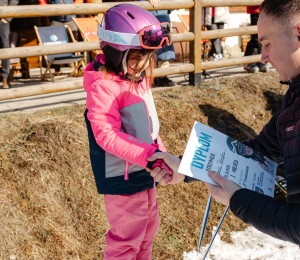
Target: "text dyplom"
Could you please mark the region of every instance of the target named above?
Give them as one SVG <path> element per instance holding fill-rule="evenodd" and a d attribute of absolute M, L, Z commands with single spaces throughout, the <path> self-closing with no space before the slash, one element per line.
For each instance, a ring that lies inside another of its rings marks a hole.
<path fill-rule="evenodd" d="M 215 130 L 205 125 L 198 122 L 195 122 L 178 172 L 212 184 L 219 185 L 208 177 L 208 171 L 216 171 L 224 177 L 233 181 L 243 187 L 272 197 L 274 196 L 275 180 L 277 165 L 275 162 L 265 156 L 242 143 Z"/>
<path fill-rule="evenodd" d="M 209 135 L 202 132 L 201 133 L 198 139 L 198 144 L 194 153 L 194 156 L 191 165 L 200 169 L 203 169 L 205 161 L 206 161 L 208 154 L 212 136 Z"/>

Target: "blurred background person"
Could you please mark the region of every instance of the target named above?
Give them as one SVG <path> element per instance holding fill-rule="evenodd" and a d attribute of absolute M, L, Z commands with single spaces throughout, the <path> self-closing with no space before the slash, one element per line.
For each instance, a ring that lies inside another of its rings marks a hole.
<path fill-rule="evenodd" d="M 78 41 L 78 29 L 75 23 L 73 22 L 72 17 L 76 17 L 76 15 L 59 15 L 57 16 L 51 16 L 49 17 L 50 21 L 50 26 L 57 26 L 68 25 L 71 29 L 73 34 L 76 41 Z M 83 4 L 83 0 L 39 0 L 39 5 L 58 4 Z M 61 73 L 60 69 L 60 65 L 53 65 L 53 66 L 55 70 L 55 76 L 60 75 Z"/>
<path fill-rule="evenodd" d="M 245 53 L 245 56 L 256 55 L 261 54 L 262 50 L 262 46 L 258 39 L 258 34 L 254 34 L 256 35 L 251 35 L 251 40 L 248 42 Z M 266 72 L 269 70 L 269 66 L 270 65 L 259 62 L 260 63 L 255 63 L 245 64 L 244 67 L 245 70 L 251 73 Z M 259 6 L 248 6 L 247 9 L 247 13 L 250 14 L 251 25 L 257 25 L 258 20 L 259 16 Z"/>
<path fill-rule="evenodd" d="M 10 26 L 9 22 L 13 19 L 11 18 L 0 18 L 0 48 L 8 48 L 10 47 L 9 42 Z M 6 59 L 8 60 L 2 60 L 2 78 L 3 84 L 1 88 L 6 89 L 10 87 L 9 76 L 10 78 L 10 59 Z M 14 6 L 18 4 L 18 0 L 0 0 L 0 6 Z"/>
<path fill-rule="evenodd" d="M 169 45 L 171 46 L 166 46 L 156 51 L 157 67 L 160 68 L 166 68 L 170 67 L 169 59 L 170 60 L 175 60 L 175 53 L 173 44 Z M 167 22 L 171 25 L 171 23 L 169 15 L 172 10 L 156 10 L 154 11 L 150 11 L 159 21 L 160 23 Z M 155 86 L 175 86 L 176 84 L 175 82 L 170 79 L 166 76 L 164 77 L 159 77 L 154 79 L 154 82 Z M 150 3 L 153 7 L 157 7 L 160 1 L 161 0 L 135 0 L 138 1 L 149 1 Z"/>
<path fill-rule="evenodd" d="M 206 20 L 201 22 L 203 25 L 205 21 L 205 25 L 208 30 L 211 30 L 224 29 L 224 24 L 229 24 L 230 20 L 230 15 L 228 7 L 211 7 L 207 8 L 203 8 L 203 15 L 202 17 Z M 210 58 L 210 60 L 215 60 L 215 61 L 224 59 L 223 58 L 223 48 L 221 44 L 221 38 L 216 38 L 218 39 L 211 39 L 212 47 L 208 54 Z"/>

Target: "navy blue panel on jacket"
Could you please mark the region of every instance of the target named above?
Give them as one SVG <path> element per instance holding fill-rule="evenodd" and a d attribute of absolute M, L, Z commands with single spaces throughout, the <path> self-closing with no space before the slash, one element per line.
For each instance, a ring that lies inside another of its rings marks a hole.
<path fill-rule="evenodd" d="M 90 152 L 90 158 L 98 193 L 101 194 L 119 195 L 136 193 L 145 190 L 153 188 L 154 180 L 146 170 L 135 172 L 129 174 L 129 180 L 124 180 L 124 176 L 120 176 L 108 178 L 105 178 L 105 151 L 97 144 L 92 130 L 91 125 L 87 117 L 87 109 L 84 114 L 88 133 Z"/>

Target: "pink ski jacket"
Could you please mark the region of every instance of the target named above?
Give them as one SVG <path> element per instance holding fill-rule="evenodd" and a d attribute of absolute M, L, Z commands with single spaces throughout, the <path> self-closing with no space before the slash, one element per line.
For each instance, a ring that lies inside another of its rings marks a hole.
<path fill-rule="evenodd" d="M 84 88 L 87 94 L 86 104 L 87 110 L 87 117 L 96 143 L 104 152 L 104 156 L 103 171 L 100 173 L 95 171 L 93 166 L 94 174 L 105 176 L 106 185 L 108 179 L 116 177 L 122 177 L 123 185 L 120 185 L 120 189 L 125 186 L 124 182 L 130 179 L 131 173 L 141 173 L 145 176 L 145 169 L 148 162 L 147 159 L 158 149 L 162 151 L 166 151 L 158 134 L 159 130 L 159 123 L 150 87 L 146 79 L 138 84 L 131 85 L 131 83 L 114 74 L 106 74 L 93 70 L 93 62 L 86 67 L 84 74 Z M 92 165 L 99 162 L 100 158 L 91 159 Z M 101 59 L 101 55 L 97 55 L 96 63 Z M 151 179 L 151 187 L 156 186 Z M 90 140 L 90 149 L 91 147 L 91 137 Z M 114 193 L 116 189 L 113 187 Z"/>

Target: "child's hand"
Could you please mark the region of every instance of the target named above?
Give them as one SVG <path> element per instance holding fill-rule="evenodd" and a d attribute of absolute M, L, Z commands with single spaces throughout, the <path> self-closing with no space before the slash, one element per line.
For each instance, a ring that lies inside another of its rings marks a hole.
<path fill-rule="evenodd" d="M 173 171 L 162 159 L 159 159 L 155 161 L 152 167 L 153 168 L 159 167 L 162 171 L 164 169 L 166 172 L 168 176 L 168 178 L 166 182 L 167 185 L 172 179 Z"/>
<path fill-rule="evenodd" d="M 184 180 L 185 176 L 177 172 L 173 172 L 172 178 L 173 179 L 169 180 L 169 176 L 167 173 L 165 169 L 162 169 L 158 167 L 155 168 L 151 170 L 148 167 L 147 170 L 153 178 L 154 176 L 155 181 L 160 183 L 158 184 L 161 186 L 165 186 L 171 184 L 175 184 L 183 180 Z"/>
<path fill-rule="evenodd" d="M 173 171 L 174 172 L 178 172 L 178 170 L 181 160 L 178 158 L 169 153 L 165 152 L 157 152 L 148 158 L 146 159 L 149 161 L 154 161 L 158 159 L 162 159 Z"/>
<path fill-rule="evenodd" d="M 151 173 L 149 174 L 154 178 L 157 183 L 158 181 L 160 185 L 163 186 L 170 184 L 175 184 L 183 180 L 184 180 L 185 176 L 177 172 L 180 164 L 180 159 L 168 153 L 164 153 L 158 152 L 159 153 L 154 153 L 150 158 L 149 156 L 148 161 L 153 161 L 158 159 L 162 159 L 173 171 L 173 175 L 171 175 L 172 179 L 170 181 L 170 176 L 168 175 L 166 170 L 159 167 L 157 167 L 151 170 L 152 169 L 147 168 L 147 171 Z"/>

